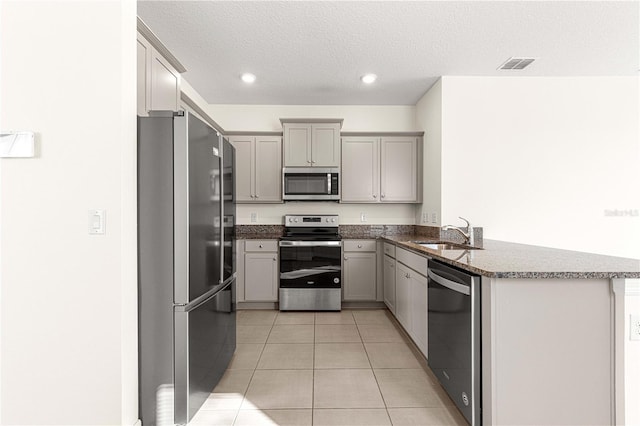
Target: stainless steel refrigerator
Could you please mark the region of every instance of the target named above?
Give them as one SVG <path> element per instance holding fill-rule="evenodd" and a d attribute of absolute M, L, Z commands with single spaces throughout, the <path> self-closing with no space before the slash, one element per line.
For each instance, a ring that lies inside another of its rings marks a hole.
<path fill-rule="evenodd" d="M 186 424 L 202 405 L 222 376 L 235 350 L 235 233 L 234 148 L 212 128 L 192 114 L 181 112 L 154 112 L 148 117 L 138 117 L 138 168 L 139 368 L 140 416 L 144 425 Z"/>

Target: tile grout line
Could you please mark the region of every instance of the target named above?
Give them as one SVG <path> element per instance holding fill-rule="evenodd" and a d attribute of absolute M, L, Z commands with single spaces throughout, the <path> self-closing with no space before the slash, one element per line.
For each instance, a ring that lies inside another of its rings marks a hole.
<path fill-rule="evenodd" d="M 248 392 L 249 388 L 257 370 L 258 370 L 258 365 L 263 354 L 266 348 L 267 341 L 272 329 L 275 322 L 276 314 L 270 327 L 269 333 L 268 333 L 259 356 L 248 383 L 245 389 L 241 403 L 237 410 L 233 420 L 232 425 L 235 425 L 237 421 L 240 412 L 243 404 L 246 399 L 246 396 Z"/>
<path fill-rule="evenodd" d="M 247 397 L 246 396 L 248 392 L 249 388 L 257 370 L 262 356 L 266 348 L 266 339 L 261 351 L 248 383 L 244 393 L 243 398 L 240 405 L 236 411 L 236 414 L 233 421 L 232 425 L 235 425 L 236 423 L 243 404 Z M 273 323 L 267 337 L 267 341 L 273 327 Z M 275 324 L 275 317 L 274 322 Z"/>
<path fill-rule="evenodd" d="M 377 386 L 384 405 L 385 411 L 389 420 L 389 425 L 393 425 L 390 415 L 388 406 L 379 384 L 378 379 L 376 375 L 372 364 L 364 340 L 362 343 L 370 365 L 372 374 L 376 382 L 376 386 Z M 360 334 L 360 330 L 357 321 L 354 316 L 354 321 L 355 321 L 358 332 Z M 361 339 L 362 341 L 362 336 L 360 335 Z"/>

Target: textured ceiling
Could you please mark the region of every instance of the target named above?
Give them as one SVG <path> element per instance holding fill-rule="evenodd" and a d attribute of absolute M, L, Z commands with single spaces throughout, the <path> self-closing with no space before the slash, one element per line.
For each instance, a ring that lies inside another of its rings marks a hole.
<path fill-rule="evenodd" d="M 528 1 L 153 1 L 138 1 L 138 14 L 188 70 L 183 77 L 211 104 L 413 105 L 441 75 L 482 76 L 575 76 L 638 75 L 640 63 L 639 3 L 635 1 L 618 2 L 594 1 Z M 513 72 L 495 69 L 511 56 L 527 56 L 540 58 L 525 70 Z M 365 87 L 358 78 L 368 72 L 378 74 L 378 82 Z M 257 81 L 249 87 L 238 78 L 243 71 L 257 75 Z"/>

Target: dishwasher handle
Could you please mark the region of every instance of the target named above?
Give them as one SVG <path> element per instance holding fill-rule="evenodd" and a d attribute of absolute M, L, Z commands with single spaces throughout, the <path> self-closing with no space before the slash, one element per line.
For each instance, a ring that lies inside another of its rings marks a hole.
<path fill-rule="evenodd" d="M 429 278 L 430 278 L 437 283 L 447 288 L 452 290 L 466 295 L 470 295 L 470 287 L 466 285 L 455 282 L 445 278 L 435 273 L 432 269 L 428 269 L 427 273 Z"/>

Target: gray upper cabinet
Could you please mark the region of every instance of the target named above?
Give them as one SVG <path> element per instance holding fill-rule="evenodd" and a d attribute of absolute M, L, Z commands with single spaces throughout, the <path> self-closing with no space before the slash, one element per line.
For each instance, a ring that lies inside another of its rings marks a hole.
<path fill-rule="evenodd" d="M 229 140 L 236 150 L 236 200 L 240 203 L 273 203 L 282 201 L 282 185 L 281 181 L 282 165 L 282 138 L 278 136 L 231 136 Z"/>
<path fill-rule="evenodd" d="M 148 64 L 148 61 L 151 56 L 152 47 L 148 41 L 138 33 L 137 38 L 137 115 L 145 117 L 150 109 L 150 98 L 151 82 L 150 75 L 150 68 Z"/>
<path fill-rule="evenodd" d="M 418 153 L 418 138 L 412 137 L 382 137 L 380 140 L 380 201 L 385 202 L 418 202 L 418 179 L 419 178 L 418 167 L 420 163 Z"/>
<path fill-rule="evenodd" d="M 138 19 L 137 48 L 137 114 L 141 116 L 147 116 L 150 110 L 162 110 L 177 111 L 180 106 L 180 95 L 181 73 L 187 71 L 180 62 L 175 58 L 155 35 L 142 21 Z"/>
<path fill-rule="evenodd" d="M 378 202 L 380 181 L 379 176 L 380 171 L 379 164 L 379 138 L 373 137 L 346 137 L 342 139 L 342 157 L 341 178 L 342 182 L 341 199 L 342 202 Z"/>
<path fill-rule="evenodd" d="M 420 202 L 419 180 L 421 175 L 420 170 L 420 138 L 411 136 L 354 136 L 342 138 L 342 183 L 341 202 L 346 203 L 413 203 Z"/>
<path fill-rule="evenodd" d="M 340 167 L 340 136 L 341 120 L 337 120 L 325 122 L 300 122 L 300 120 L 291 120 L 281 119 L 283 127 L 284 143 L 284 167 Z"/>
<path fill-rule="evenodd" d="M 180 100 L 180 87 L 181 77 L 177 70 L 161 55 L 154 49 L 151 54 L 151 71 L 150 110 L 168 110 L 177 111 Z"/>

